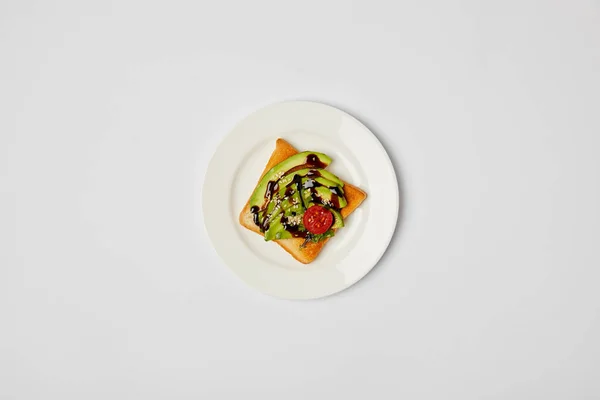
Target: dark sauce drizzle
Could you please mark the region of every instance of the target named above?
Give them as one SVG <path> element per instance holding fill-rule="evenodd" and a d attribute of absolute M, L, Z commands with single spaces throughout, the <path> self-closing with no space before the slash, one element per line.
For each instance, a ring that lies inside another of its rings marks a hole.
<path fill-rule="evenodd" d="M 265 196 L 266 200 L 270 200 L 272 198 L 274 191 L 275 193 L 278 189 L 278 185 L 277 181 L 269 181 L 267 185 L 266 190 Z"/>
<path fill-rule="evenodd" d="M 307 163 L 318 168 L 325 168 L 327 165 L 321 161 L 317 155 L 313 154 L 309 154 L 307 157 Z"/>
<path fill-rule="evenodd" d="M 332 191 L 332 193 L 338 196 L 343 196 L 343 194 L 340 188 L 336 186 L 333 186 L 331 187 L 328 188 Z"/>
<path fill-rule="evenodd" d="M 252 213 L 253 217 L 253 221 L 255 225 L 260 226 L 259 216 L 258 214 L 259 208 L 258 206 L 254 206 L 250 208 L 250 212 Z"/>
<path fill-rule="evenodd" d="M 331 198 L 331 202 L 334 208 L 339 211 L 340 208 L 339 203 L 339 196 L 335 194 L 332 194 Z"/>
<path fill-rule="evenodd" d="M 306 205 L 303 198 L 301 189 L 302 187 L 302 177 L 298 175 L 295 175 L 291 184 L 295 184 L 297 192 L 300 194 L 301 203 L 303 208 L 306 208 Z"/>

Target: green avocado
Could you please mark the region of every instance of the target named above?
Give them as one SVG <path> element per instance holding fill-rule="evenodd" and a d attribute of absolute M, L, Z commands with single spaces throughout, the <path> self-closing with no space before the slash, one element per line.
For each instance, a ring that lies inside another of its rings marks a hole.
<path fill-rule="evenodd" d="M 286 186 L 291 183 L 296 175 L 303 177 L 308 177 L 314 179 L 320 177 L 324 178 L 335 183 L 338 187 L 343 187 L 344 185 L 343 181 L 333 174 L 329 172 L 324 169 L 312 168 L 306 168 L 291 173 L 284 176 L 279 180 L 279 187 Z"/>
<path fill-rule="evenodd" d="M 300 215 L 304 213 L 304 209 L 301 198 L 300 194 L 296 191 L 288 197 L 283 200 L 285 204 L 284 209 L 286 213 L 286 216 L 294 215 Z M 286 206 L 289 205 L 289 207 Z"/>
<path fill-rule="evenodd" d="M 331 209 L 328 210 L 331 211 L 333 215 L 334 219 L 333 223 L 331 227 L 332 229 L 336 229 L 344 227 L 343 217 L 342 217 L 341 213 L 334 209 L 329 208 Z"/>
<path fill-rule="evenodd" d="M 328 206 L 334 206 L 337 208 L 342 208 L 347 205 L 347 201 L 344 196 L 338 196 L 338 204 L 332 204 L 332 197 L 334 194 L 331 188 L 323 186 L 319 186 L 314 188 L 304 188 L 302 195 L 306 209 L 312 205 L 315 204 L 314 197 L 318 198 L 320 204 Z"/>
<path fill-rule="evenodd" d="M 280 180 L 278 192 L 274 195 L 271 201 L 278 199 L 282 199 L 282 201 L 286 201 L 290 203 L 294 202 L 294 198 L 295 200 L 300 201 L 298 193 L 298 189 L 297 184 L 291 183 L 286 186 L 282 185 Z"/>
<path fill-rule="evenodd" d="M 324 154 L 320 153 L 307 151 L 296 154 L 288 158 L 270 169 L 263 177 L 257 186 L 250 199 L 250 207 L 260 207 L 264 204 L 267 193 L 269 182 L 276 182 L 283 177 L 285 173 L 293 168 L 305 165 L 308 167 L 319 168 L 323 168 L 327 166 L 332 162 L 331 158 Z"/>
<path fill-rule="evenodd" d="M 315 178 L 303 178 L 302 180 L 302 184 L 304 188 L 308 188 L 316 186 L 323 186 L 331 188 L 337 188 L 337 192 L 342 193 L 340 194 L 344 195 L 343 189 L 336 184 L 335 182 L 322 177 L 319 177 Z M 310 182 L 310 181 L 314 181 L 315 182 Z"/>
<path fill-rule="evenodd" d="M 281 215 L 283 211 L 280 205 L 272 209 L 271 212 L 266 212 L 260 216 L 260 229 L 263 230 L 263 226 L 264 226 L 266 222 L 268 222 L 269 230 L 271 225 L 273 225 L 273 221 L 277 220 Z M 276 202 L 270 202 L 274 204 Z"/>
<path fill-rule="evenodd" d="M 284 239 L 292 238 L 292 234 L 284 229 L 283 225 L 281 222 L 281 218 L 275 218 L 270 225 L 269 229 L 265 232 L 264 236 L 264 240 L 266 241 Z"/>

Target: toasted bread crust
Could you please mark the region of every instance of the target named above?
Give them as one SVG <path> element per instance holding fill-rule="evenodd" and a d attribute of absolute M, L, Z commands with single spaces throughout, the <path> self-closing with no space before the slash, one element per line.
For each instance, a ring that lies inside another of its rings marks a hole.
<path fill-rule="evenodd" d="M 297 260 L 302 263 L 307 264 L 313 261 L 318 255 L 324 246 L 328 239 L 317 243 L 309 242 L 304 248 L 299 247 L 304 243 L 304 239 L 300 238 L 292 238 L 290 239 L 274 240 L 279 245 Z M 276 146 L 257 183 L 258 184 L 267 171 L 277 164 L 298 152 L 292 145 L 283 139 L 279 138 L 276 142 Z M 342 208 L 341 213 L 344 219 L 348 216 L 364 201 L 367 196 L 365 192 L 358 188 L 348 183 L 344 182 L 344 190 L 347 203 L 346 207 Z M 263 236 L 258 227 L 254 223 L 248 200 L 239 216 L 239 223 L 246 228 Z"/>

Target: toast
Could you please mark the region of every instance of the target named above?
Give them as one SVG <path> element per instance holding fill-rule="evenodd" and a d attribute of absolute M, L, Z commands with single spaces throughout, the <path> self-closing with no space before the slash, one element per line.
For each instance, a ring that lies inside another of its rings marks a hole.
<path fill-rule="evenodd" d="M 301 263 L 306 264 L 311 263 L 318 256 L 328 239 L 326 239 L 317 243 L 309 242 L 303 247 L 300 246 L 306 241 L 302 238 L 293 238 L 289 239 L 283 239 L 274 241 Z M 265 174 L 268 171 L 274 166 L 298 152 L 293 146 L 283 139 L 279 138 L 276 142 L 276 146 L 258 181 L 259 182 Z M 368 197 L 364 191 L 350 184 L 344 182 L 344 192 L 348 204 L 340 210 L 344 220 Z M 263 236 L 259 228 L 253 221 L 253 215 L 250 211 L 250 201 L 249 199 L 239 216 L 239 223 L 246 228 Z"/>

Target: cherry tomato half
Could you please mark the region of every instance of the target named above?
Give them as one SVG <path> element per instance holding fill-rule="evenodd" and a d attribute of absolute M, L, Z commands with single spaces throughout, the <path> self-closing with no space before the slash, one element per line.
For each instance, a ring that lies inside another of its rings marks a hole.
<path fill-rule="evenodd" d="M 326 232 L 331 226 L 333 222 L 333 216 L 331 212 L 325 208 L 321 206 L 317 205 L 313 205 L 307 209 L 304 215 L 303 220 L 304 225 L 306 229 L 310 232 L 314 234 L 322 234 Z"/>

